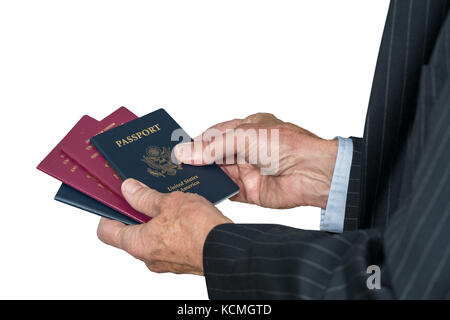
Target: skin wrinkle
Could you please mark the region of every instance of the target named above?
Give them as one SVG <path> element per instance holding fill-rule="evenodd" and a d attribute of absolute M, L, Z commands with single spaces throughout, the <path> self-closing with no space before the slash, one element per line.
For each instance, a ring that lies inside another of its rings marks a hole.
<path fill-rule="evenodd" d="M 219 225 L 233 222 L 222 214 L 217 208 L 204 198 L 196 194 L 178 192 L 160 193 L 132 179 L 127 179 L 122 186 L 123 196 L 133 208 L 154 218 L 145 224 L 130 226 L 111 220 L 102 218 L 98 228 L 98 238 L 106 243 L 126 251 L 138 259 L 142 260 L 150 270 L 160 273 L 167 272 L 203 275 L 203 247 L 210 230 Z M 269 114 L 261 113 L 242 119 L 235 119 L 214 126 L 207 130 L 215 129 L 223 133 L 230 129 L 254 130 L 258 133 L 259 129 L 279 129 L 279 149 L 274 150 L 279 153 L 280 166 L 273 175 L 260 174 L 261 164 L 258 158 L 257 164 L 243 163 L 236 163 L 238 153 L 244 154 L 259 148 L 258 134 L 255 141 L 247 141 L 243 146 L 244 150 L 231 150 L 235 164 L 218 164 L 226 174 L 239 186 L 240 190 L 231 200 L 277 209 L 282 209 L 310 205 L 325 209 L 337 154 L 338 140 L 325 140 L 291 123 L 286 123 Z M 199 156 L 194 154 L 189 156 L 174 150 L 179 162 L 191 164 L 192 159 Z M 211 146 L 211 141 L 203 144 L 203 149 L 197 151 L 202 153 Z M 191 143 L 188 149 L 196 151 Z"/>

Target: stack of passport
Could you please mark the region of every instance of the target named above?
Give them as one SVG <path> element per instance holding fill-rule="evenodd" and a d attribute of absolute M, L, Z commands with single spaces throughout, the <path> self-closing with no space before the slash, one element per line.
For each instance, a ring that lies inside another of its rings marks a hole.
<path fill-rule="evenodd" d="M 165 110 L 159 109 L 140 118 L 123 106 L 102 120 L 98 121 L 86 115 L 81 118 L 69 132 L 36 168 L 63 182 L 54 199 L 101 216 L 130 224 L 144 223 L 150 220 L 149 216 L 135 210 L 126 202 L 121 193 L 121 184 L 124 179 L 133 178 L 160 192 L 166 193 L 176 191 L 197 193 L 215 204 L 237 193 L 240 188 L 215 164 L 200 167 L 176 163 L 172 156 L 172 148 L 188 136 Z"/>

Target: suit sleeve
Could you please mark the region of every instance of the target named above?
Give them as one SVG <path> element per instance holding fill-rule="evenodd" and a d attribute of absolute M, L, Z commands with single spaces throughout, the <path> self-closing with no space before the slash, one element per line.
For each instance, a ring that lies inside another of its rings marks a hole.
<path fill-rule="evenodd" d="M 359 226 L 361 211 L 361 167 L 362 153 L 363 139 L 359 138 L 351 137 L 353 142 L 353 154 L 348 186 L 344 222 L 344 231 L 358 230 Z"/>
<path fill-rule="evenodd" d="M 323 299 L 392 298 L 394 293 L 389 289 L 369 291 L 366 284 L 368 278 L 367 265 L 383 265 L 382 256 L 381 234 L 376 230 L 357 231 L 337 234 L 315 231 L 306 231 L 279 225 L 241 224 L 223 224 L 213 229 L 209 234 L 204 246 L 204 272 L 210 299 Z M 390 284 L 386 283 L 382 288 L 389 288 Z"/>
<path fill-rule="evenodd" d="M 408 216 L 398 214 L 388 230 L 374 229 L 351 231 L 340 234 L 334 234 L 317 231 L 307 231 L 279 225 L 241 224 L 225 224 L 215 227 L 209 234 L 204 246 L 204 271 L 208 292 L 210 299 L 404 299 L 441 299 L 450 297 L 450 275 L 447 271 L 450 267 L 450 247 L 446 231 L 450 226 L 449 219 L 436 228 L 433 221 L 427 221 L 419 227 L 416 219 L 408 220 Z M 423 216 L 423 209 L 411 211 L 412 216 Z"/>
<path fill-rule="evenodd" d="M 440 299 L 450 297 L 450 243 L 449 239 L 450 219 L 450 203 L 447 198 L 450 193 L 450 149 L 446 148 L 450 143 L 450 109 L 446 109 L 445 115 L 440 113 L 436 131 L 424 151 L 424 157 L 414 174 L 412 194 L 401 203 L 396 211 L 392 213 L 388 224 L 369 229 L 362 229 L 336 234 L 318 231 L 307 231 L 279 225 L 247 224 L 225 224 L 215 227 L 208 235 L 203 248 L 204 273 L 210 298 L 215 299 Z M 376 272 L 369 267 L 378 267 L 379 288 L 376 279 Z M 450 102 L 450 84 L 447 96 Z"/>

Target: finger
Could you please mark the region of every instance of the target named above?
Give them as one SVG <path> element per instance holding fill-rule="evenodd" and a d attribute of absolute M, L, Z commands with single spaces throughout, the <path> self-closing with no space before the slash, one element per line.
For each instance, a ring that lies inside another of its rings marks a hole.
<path fill-rule="evenodd" d="M 122 184 L 122 193 L 126 200 L 134 209 L 151 217 L 157 216 L 160 212 L 160 205 L 161 201 L 164 196 L 163 194 L 157 191 L 150 188 L 144 184 L 134 179 L 126 179 Z"/>
<path fill-rule="evenodd" d="M 118 221 L 102 218 L 98 226 L 97 233 L 98 238 L 103 242 L 107 244 L 126 251 L 134 256 L 138 255 L 137 249 L 140 247 L 137 245 L 141 230 L 144 225 L 140 225 L 128 226 Z"/>
<path fill-rule="evenodd" d="M 261 112 L 263 113 L 259 113 L 253 114 L 249 116 L 242 120 L 242 124 L 255 124 L 266 125 L 273 124 L 281 122 L 281 121 L 272 114 L 271 113 L 267 113 Z"/>
<path fill-rule="evenodd" d="M 203 151 L 194 147 L 194 142 L 198 141 L 202 141 L 204 137 L 212 134 L 219 135 L 223 134 L 227 130 L 234 129 L 242 123 L 243 119 L 234 119 L 220 123 L 219 123 L 210 127 L 201 134 L 193 139 L 193 142 L 189 142 L 181 143 L 175 146 L 173 150 L 175 156 L 180 162 L 185 163 L 190 163 L 192 157 L 195 157 Z"/>
<path fill-rule="evenodd" d="M 229 198 L 229 200 L 239 202 L 247 202 L 246 193 L 246 189 L 244 184 L 240 177 L 240 174 L 238 166 L 220 165 L 220 167 L 233 181 L 235 183 L 238 185 L 239 191 L 237 194 Z"/>
<path fill-rule="evenodd" d="M 196 141 L 177 145 L 174 150 L 174 154 L 180 162 L 193 165 L 204 165 L 211 164 L 215 162 L 219 164 L 227 164 L 244 163 L 251 158 L 253 163 L 257 163 L 258 133 L 257 126 L 245 124 L 232 129 L 228 129 L 223 132 L 217 131 L 215 132 L 211 129 L 203 134 L 202 139 Z"/>
<path fill-rule="evenodd" d="M 204 131 L 206 132 L 209 130 L 213 129 L 221 131 L 223 133 L 227 130 L 236 128 L 237 127 L 244 122 L 243 121 L 242 119 L 234 119 L 232 120 L 227 121 L 220 123 L 219 123 L 211 127 Z"/>
<path fill-rule="evenodd" d="M 257 113 L 247 116 L 246 118 L 242 119 L 237 118 L 235 119 L 216 124 L 205 130 L 205 132 L 211 129 L 216 129 L 224 132 L 229 129 L 233 129 L 243 124 L 263 124 L 276 123 L 281 121 L 272 114 L 268 113 Z"/>

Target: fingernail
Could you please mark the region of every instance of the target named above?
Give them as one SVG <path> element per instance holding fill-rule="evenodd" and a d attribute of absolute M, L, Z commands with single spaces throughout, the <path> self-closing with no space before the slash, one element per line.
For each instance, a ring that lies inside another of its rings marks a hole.
<path fill-rule="evenodd" d="M 132 179 L 128 179 L 124 181 L 122 185 L 122 191 L 127 193 L 129 194 L 133 194 L 138 190 L 144 186 L 136 180 Z"/>

